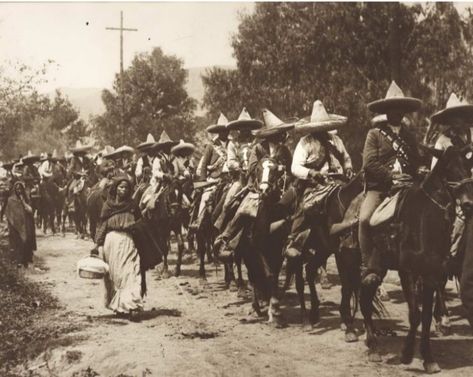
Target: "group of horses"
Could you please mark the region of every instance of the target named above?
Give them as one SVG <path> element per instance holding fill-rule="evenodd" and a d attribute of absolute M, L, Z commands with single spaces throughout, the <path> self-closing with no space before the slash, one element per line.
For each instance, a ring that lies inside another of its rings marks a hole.
<path fill-rule="evenodd" d="M 422 325 L 420 348 L 426 372 L 432 373 L 440 370 L 431 352 L 430 329 L 433 316 L 440 322 L 440 316 L 446 313 L 444 294 L 450 245 L 450 235 L 456 207 L 460 205 L 466 217 L 466 235 L 463 250 L 473 249 L 469 217 L 473 204 L 471 169 L 473 165 L 471 149 L 450 147 L 446 151 L 424 148 L 438 159 L 438 163 L 421 181 L 406 190 L 403 201 L 391 223 L 377 230 L 375 245 L 382 253 L 383 268 L 399 271 L 401 285 L 409 310 L 409 329 L 402 352 L 401 361 L 406 364 L 412 362 L 417 328 Z M 344 225 L 347 209 L 363 195 L 362 175 L 358 173 L 353 178 L 335 186 L 325 200 L 323 212 L 312 219 L 315 225 L 310 230 L 309 242 L 311 246 L 300 259 L 287 260 L 285 289 L 289 288 L 293 275 L 300 304 L 301 320 L 315 324 L 320 321 L 320 304 L 315 283 L 317 271 L 334 253 L 341 284 L 340 316 L 347 342 L 356 341 L 358 337 L 354 324 L 355 313 L 358 303 L 363 316 L 370 361 L 381 361 L 372 316 L 381 311 L 376 295 L 376 287 L 361 285 L 361 256 L 359 247 L 345 246 L 340 241 L 342 237 L 356 234 L 356 221 Z M 242 233 L 234 249 L 233 258 L 224 261 L 226 285 L 242 285 L 242 264 L 246 267 L 248 279 L 253 290 L 253 306 L 255 314 L 268 317 L 268 322 L 280 324 L 284 321 L 280 301 L 283 297 L 279 279 L 285 259 L 284 252 L 297 202 L 301 196 L 296 185 L 287 183 L 281 177 L 277 161 L 267 157 L 258 162 L 252 194 L 257 204 L 257 212 L 242 219 Z M 194 188 L 190 179 L 184 180 L 173 178 L 161 187 L 161 191 L 152 205 L 147 207 L 145 216 L 154 224 L 163 256 L 163 273 L 168 274 L 168 256 L 173 232 L 178 251 L 175 274 L 180 275 L 186 232 L 188 248 L 196 250 L 199 258 L 199 276 L 204 281 L 206 277 L 206 260 L 218 263 L 219 246 L 215 241 L 219 235 L 214 224 L 222 200 L 231 182 L 214 182 L 212 187 Z M 52 179 L 39 185 L 37 209 L 44 231 L 49 225 L 55 232 L 55 222 L 64 231 L 66 217 L 71 217 L 78 235 L 85 236 L 88 224 L 90 235 L 94 237 L 102 206 L 107 194 L 107 177 L 99 181 L 86 177 L 77 180 L 77 187 L 66 183 L 65 176 L 56 170 Z M 198 215 L 199 201 L 204 190 L 213 190 L 198 227 L 189 226 Z M 133 196 L 139 206 L 149 184 L 140 184 Z M 310 308 L 308 313 L 304 294 L 305 282 L 310 288 Z M 184 204 L 183 196 L 191 200 L 188 206 Z M 238 270 L 238 278 L 233 273 L 235 264 Z M 236 209 L 226 216 L 234 216 Z M 461 275 L 461 268 L 454 272 Z"/>

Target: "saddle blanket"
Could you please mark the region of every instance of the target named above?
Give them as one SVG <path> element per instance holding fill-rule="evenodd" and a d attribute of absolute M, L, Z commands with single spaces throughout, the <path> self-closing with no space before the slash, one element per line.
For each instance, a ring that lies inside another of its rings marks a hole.
<path fill-rule="evenodd" d="M 241 215 L 248 216 L 252 218 L 256 218 L 259 206 L 260 200 L 260 198 L 259 193 L 255 192 L 248 192 L 248 193 L 244 198 L 241 203 L 237 211 L 237 215 Z"/>
<path fill-rule="evenodd" d="M 399 199 L 401 191 L 398 191 L 395 195 L 385 198 L 381 203 L 376 209 L 371 217 L 369 222 L 371 227 L 376 227 L 391 221 L 395 214 Z"/>

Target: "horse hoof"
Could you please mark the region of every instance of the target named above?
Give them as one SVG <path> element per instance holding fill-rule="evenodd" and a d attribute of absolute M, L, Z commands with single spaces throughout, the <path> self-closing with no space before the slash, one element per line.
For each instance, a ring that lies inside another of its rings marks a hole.
<path fill-rule="evenodd" d="M 340 325 L 340 329 L 341 331 L 346 332 L 348 329 L 347 325 L 345 323 L 341 323 Z"/>
<path fill-rule="evenodd" d="M 345 331 L 345 341 L 346 343 L 350 343 L 357 342 L 358 341 L 358 337 L 354 330 L 352 329 Z"/>
<path fill-rule="evenodd" d="M 174 273 L 174 275 L 175 277 L 179 277 L 181 273 L 181 269 L 177 267 L 176 267 Z"/>
<path fill-rule="evenodd" d="M 377 363 L 382 361 L 381 355 L 376 351 L 370 351 L 368 354 L 368 360 L 371 362 L 377 362 Z"/>
<path fill-rule="evenodd" d="M 163 270 L 161 273 L 161 277 L 162 279 L 166 279 L 170 278 L 170 274 L 168 270 Z"/>
<path fill-rule="evenodd" d="M 244 288 L 243 287 L 239 287 L 237 293 L 237 297 L 242 298 L 246 298 L 246 292 Z"/>
<path fill-rule="evenodd" d="M 403 350 L 400 361 L 401 361 L 402 364 L 407 365 L 411 364 L 413 360 L 413 352 L 412 352 L 409 350 Z"/>
<path fill-rule="evenodd" d="M 425 372 L 429 374 L 439 373 L 442 370 L 436 362 L 424 362 L 423 365 Z"/>
<path fill-rule="evenodd" d="M 229 284 L 229 288 L 228 288 L 230 292 L 237 292 L 238 290 L 238 288 L 235 282 L 235 281 L 232 280 Z"/>
<path fill-rule="evenodd" d="M 309 319 L 312 326 L 316 325 L 320 320 L 320 314 L 318 310 L 311 310 L 310 312 Z"/>

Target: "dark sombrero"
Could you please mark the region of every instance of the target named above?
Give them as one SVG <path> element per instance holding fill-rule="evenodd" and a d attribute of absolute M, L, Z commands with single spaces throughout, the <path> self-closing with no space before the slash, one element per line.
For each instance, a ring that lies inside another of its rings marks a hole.
<path fill-rule="evenodd" d="M 294 129 L 299 132 L 306 133 L 310 133 L 334 130 L 339 128 L 343 126 L 347 123 L 347 117 L 335 114 L 329 114 L 326 110 L 323 104 L 320 100 L 316 100 L 313 105 L 312 113 L 311 113 L 310 117 L 304 118 L 296 122 Z"/>
<path fill-rule="evenodd" d="M 171 151 L 174 155 L 183 156 L 188 156 L 192 155 L 195 150 L 195 146 L 191 143 L 183 142 L 185 141 L 181 139 L 179 143 L 176 146 L 172 147 Z"/>
<path fill-rule="evenodd" d="M 69 149 L 74 154 L 84 154 L 90 151 L 93 147 L 93 145 L 91 144 L 87 145 L 83 145 L 79 139 L 76 143 L 75 147 Z"/>
<path fill-rule="evenodd" d="M 368 109 L 373 112 L 380 114 L 385 114 L 390 111 L 396 110 L 405 113 L 413 112 L 418 110 L 422 104 L 422 101 L 416 98 L 410 97 L 406 97 L 395 81 L 392 81 L 389 87 L 385 98 L 374 101 L 368 104 Z"/>
<path fill-rule="evenodd" d="M 262 114 L 264 123 L 263 127 L 252 132 L 257 138 L 264 138 L 272 136 L 278 134 L 286 132 L 294 128 L 294 123 L 286 123 L 280 119 L 270 111 L 267 109 L 263 109 Z"/>
<path fill-rule="evenodd" d="M 263 126 L 263 122 L 259 120 L 253 119 L 244 107 L 237 120 L 231 121 L 227 124 L 226 128 L 230 131 L 236 130 L 240 131 L 247 130 L 254 130 L 259 129 Z"/>
<path fill-rule="evenodd" d="M 21 160 L 23 163 L 24 164 L 30 164 L 35 163 L 40 161 L 40 156 L 31 153 L 33 152 L 29 151 L 28 150 L 28 154 L 25 156 L 21 158 Z"/>
<path fill-rule="evenodd" d="M 145 142 L 140 143 L 136 148 L 137 150 L 142 151 L 146 151 L 156 143 L 155 139 L 152 134 L 148 133 L 147 137 Z"/>
<path fill-rule="evenodd" d="M 469 124 L 473 124 L 473 105 L 461 100 L 453 93 L 452 93 L 447 101 L 446 108 L 437 112 L 431 116 L 431 121 L 435 123 L 447 125 L 454 125 L 456 119 L 463 119 Z"/>
<path fill-rule="evenodd" d="M 154 144 L 150 149 L 150 151 L 154 152 L 158 152 L 167 148 L 171 148 L 174 146 L 178 144 L 178 142 L 177 141 L 173 141 L 166 132 L 167 131 L 163 130 L 160 136 L 160 137 L 159 141 Z"/>
<path fill-rule="evenodd" d="M 135 151 L 132 147 L 125 145 L 122 146 L 108 153 L 103 155 L 103 158 L 108 159 L 114 159 L 121 158 L 127 155 L 133 155 Z"/>
<path fill-rule="evenodd" d="M 217 121 L 217 123 L 206 128 L 207 133 L 213 133 L 228 132 L 227 128 L 226 127 L 228 123 L 228 120 L 223 113 L 220 113 L 220 115 Z"/>

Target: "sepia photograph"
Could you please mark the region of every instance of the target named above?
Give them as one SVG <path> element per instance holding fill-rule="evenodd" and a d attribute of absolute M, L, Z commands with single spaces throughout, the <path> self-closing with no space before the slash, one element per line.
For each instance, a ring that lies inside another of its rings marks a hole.
<path fill-rule="evenodd" d="M 409 377 L 436 374 L 447 377 L 473 376 L 473 2 L 338 2 L 124 1 L 0 2 L 0 377 Z"/>

